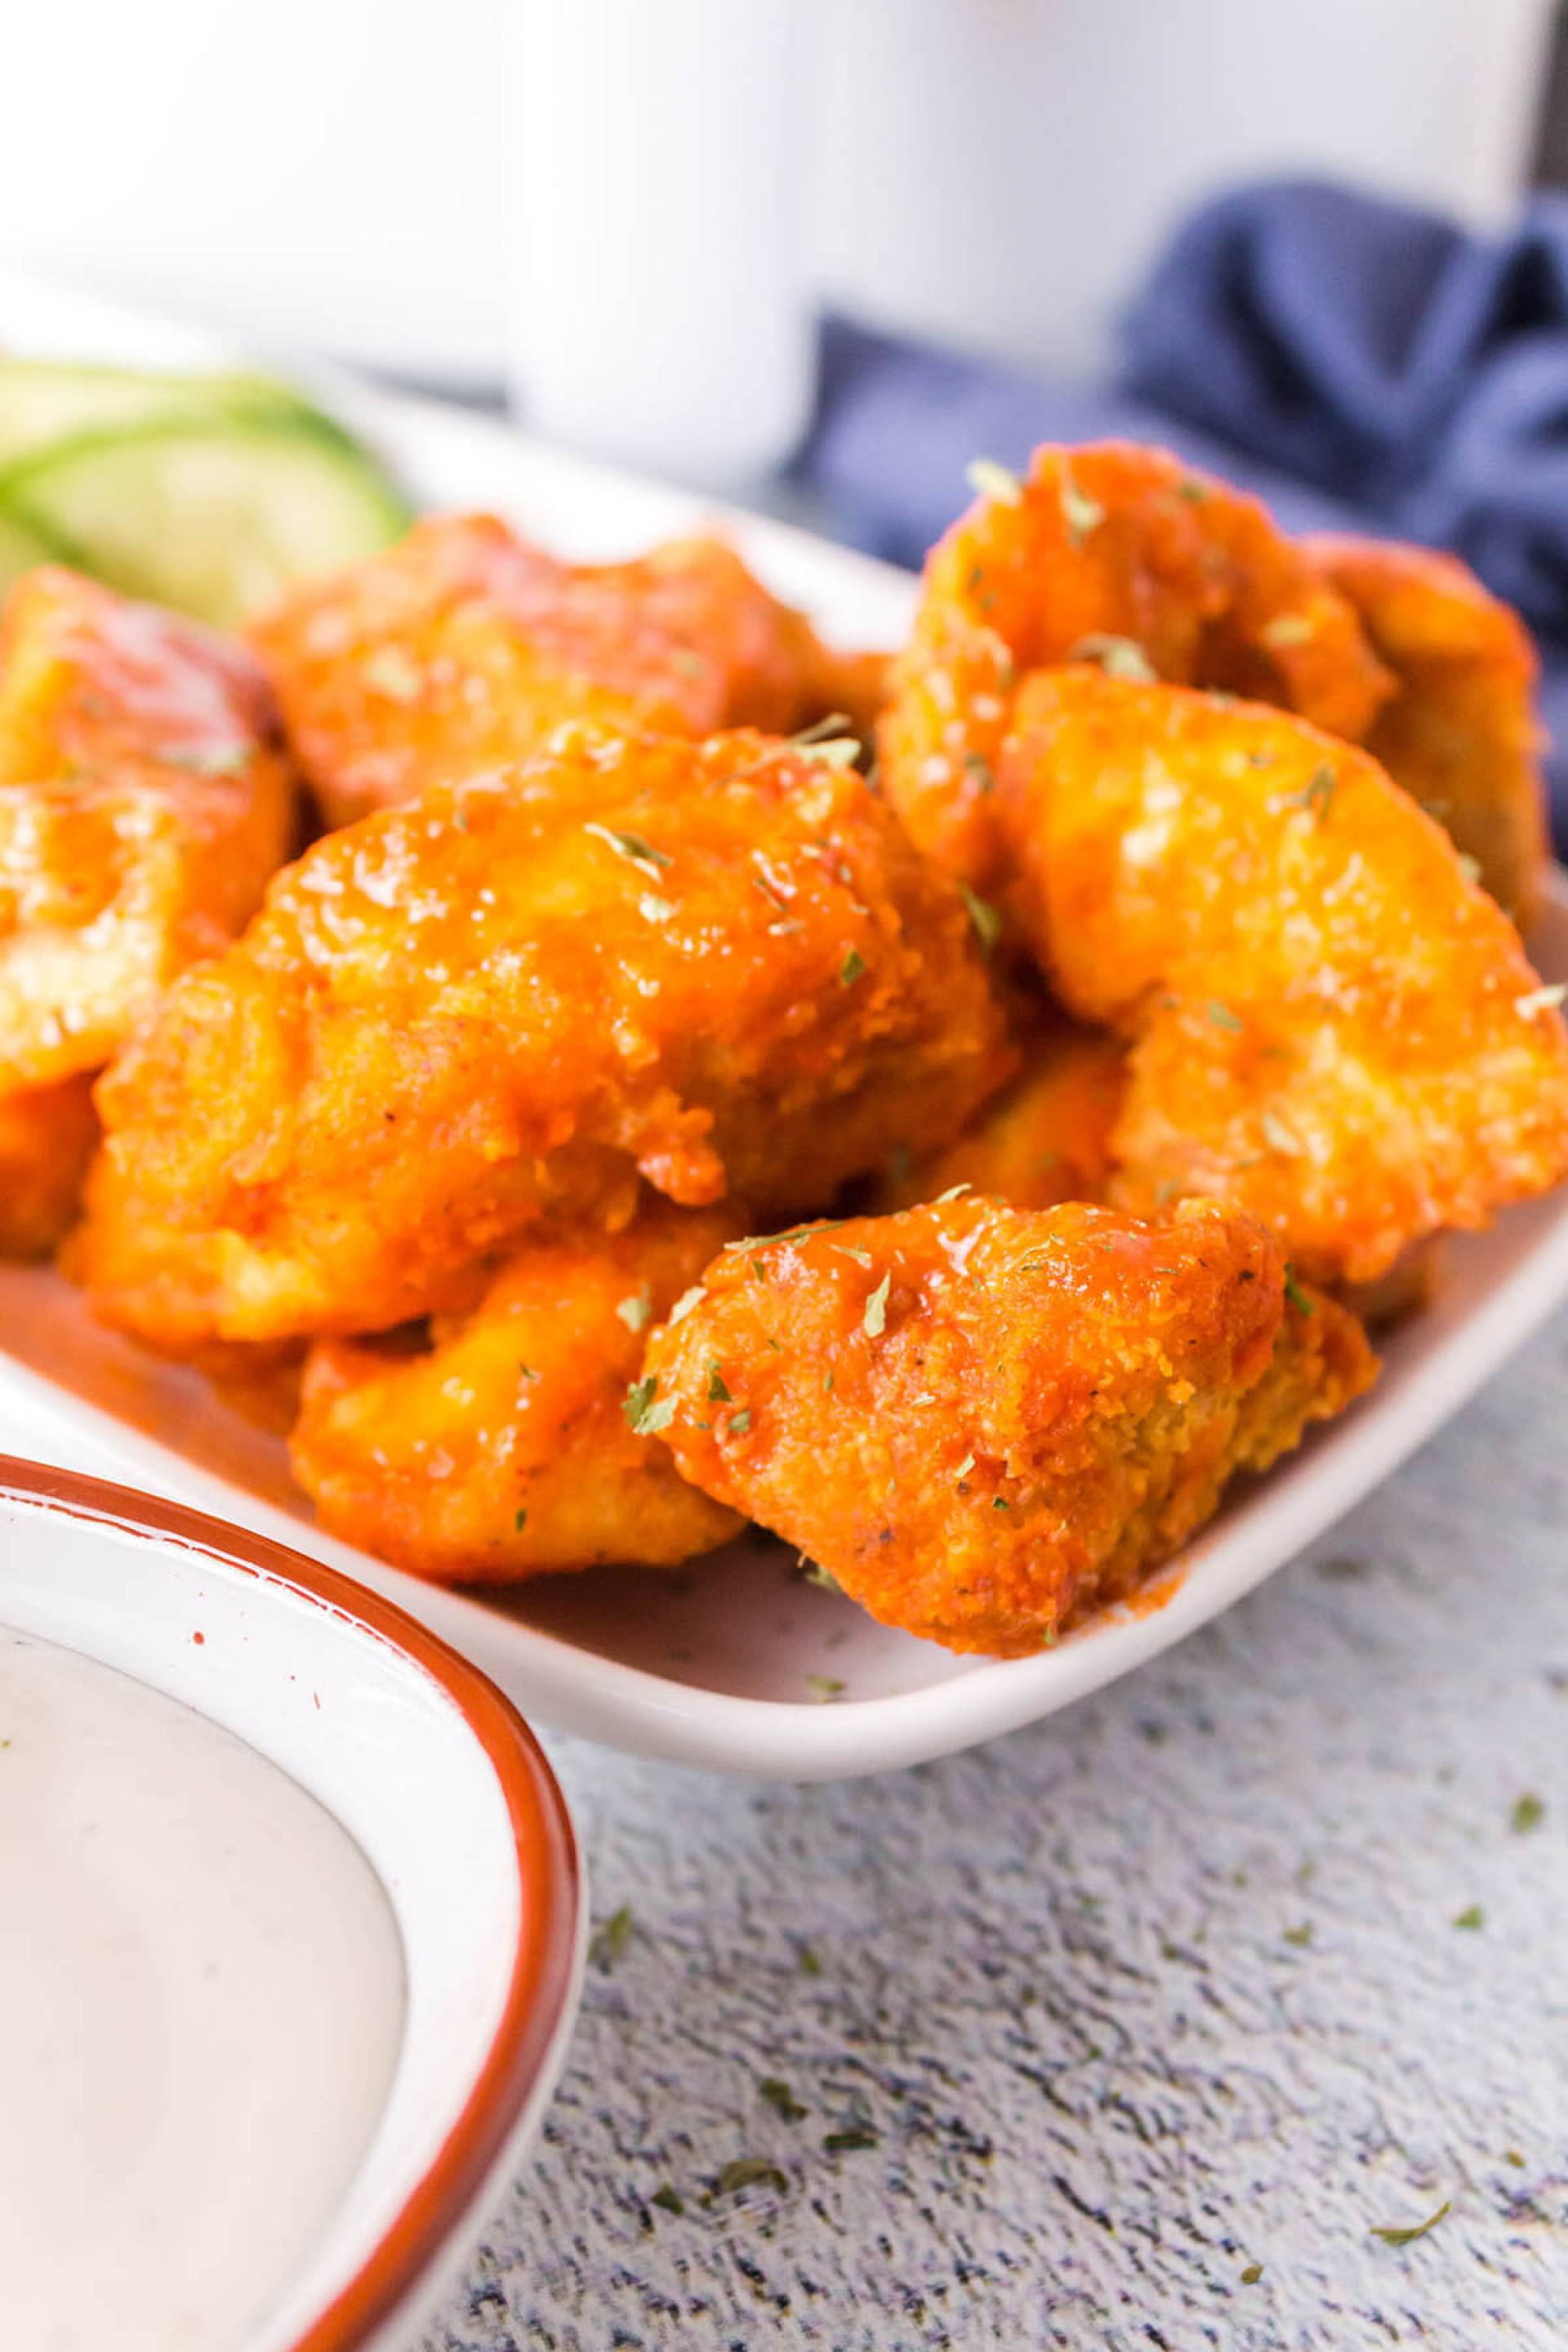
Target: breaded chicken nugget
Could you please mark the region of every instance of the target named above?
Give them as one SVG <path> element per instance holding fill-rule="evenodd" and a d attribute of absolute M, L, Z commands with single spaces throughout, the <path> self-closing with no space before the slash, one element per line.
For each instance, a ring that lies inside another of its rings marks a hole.
<path fill-rule="evenodd" d="M 1100 659 L 1117 671 L 1246 692 L 1288 708 L 1351 740 L 1363 735 L 1391 685 L 1368 645 L 1352 607 L 1308 557 L 1278 531 L 1262 504 L 1156 448 L 1111 443 L 1037 449 L 1026 480 L 978 468 L 988 489 L 931 551 L 912 639 L 895 665 L 892 698 L 879 728 L 880 767 L 888 793 L 921 848 L 981 890 L 997 889 L 1005 877 L 1005 845 L 994 823 L 994 776 L 1019 681 L 1033 670 L 1079 659 Z"/>
<path fill-rule="evenodd" d="M 51 1254 L 73 1219 L 84 1175 L 98 1140 L 99 1128 L 92 1104 L 90 1077 L 83 1075 L 44 1087 L 0 1095 L 0 1258 L 26 1260 Z"/>
<path fill-rule="evenodd" d="M 98 1090 L 107 1136 L 71 1264 L 105 1317 L 160 1344 L 384 1329 L 418 1315 L 474 1305 L 500 1258 L 541 1215 L 616 1227 L 630 1216 L 637 1177 L 689 1206 L 737 1192 L 773 1214 L 822 1204 L 904 1134 L 952 1135 L 1011 1068 L 999 1015 L 959 892 L 919 858 L 883 802 L 854 770 L 750 733 L 690 744 L 577 728 L 514 769 L 445 788 L 321 840 L 272 884 L 263 910 L 228 954 L 184 976 Z"/>
<path fill-rule="evenodd" d="M 0 1256 L 44 1255 L 69 1225 L 97 1132 L 89 1079 L 179 969 L 218 949 L 255 908 L 267 877 L 289 852 L 293 814 L 292 788 L 266 681 L 244 652 L 195 625 L 127 601 L 69 572 L 44 568 L 16 583 L 0 614 Z"/>
<path fill-rule="evenodd" d="M 581 1234 L 524 1244 L 469 1316 L 438 1319 L 426 1341 L 325 1339 L 312 1345 L 291 1455 L 298 1478 L 314 1498 L 324 1528 L 415 1573 L 444 1581 L 504 1582 L 605 1561 L 670 1566 L 729 1539 L 742 1522 L 678 1475 L 666 1450 L 629 1426 L 626 1391 L 639 1372 L 647 1324 L 667 1314 L 738 1225 L 727 1210 L 687 1211 L 654 1202 L 621 1234 Z"/>
<path fill-rule="evenodd" d="M 1126 1042 L 1108 1031 L 1085 1029 L 1043 1006 L 1016 1038 L 1023 1061 L 1019 1074 L 943 1152 L 915 1160 L 905 1150 L 891 1163 L 865 1206 L 872 1213 L 887 1213 L 934 1200 L 960 1185 L 1021 1207 L 1042 1209 L 1066 1200 L 1094 1201 L 1102 1197 L 1112 1169 L 1110 1139 L 1126 1091 Z"/>
<path fill-rule="evenodd" d="M 265 679 L 244 651 L 195 624 L 122 598 L 71 572 L 47 567 L 23 576 L 11 590 L 0 619 L 0 1090 L 36 1088 L 99 1066 L 181 968 L 217 950 L 248 917 L 289 846 L 293 793 Z"/>
<path fill-rule="evenodd" d="M 836 657 L 819 641 L 805 617 L 772 598 L 731 547 L 713 538 L 672 542 L 628 563 L 571 566 L 522 541 L 493 516 L 445 514 L 422 521 L 394 549 L 299 591 L 250 633 L 281 699 L 291 743 L 331 825 L 410 798 L 434 781 L 451 781 L 531 752 L 561 721 L 574 719 L 696 738 L 744 725 L 784 735 L 836 709 L 868 727 L 880 698 L 886 664 L 879 656 Z"/>
<path fill-rule="evenodd" d="M 1253 1219 L 1214 1204 L 1192 1202 L 1156 1226 L 1085 1203 L 1028 1213 L 968 1198 L 734 1247 L 710 1267 L 689 1309 L 652 1334 L 637 1400 L 644 1427 L 658 1429 L 685 1476 L 805 1549 L 875 1617 L 959 1650 L 1015 1656 L 1040 1649 L 1087 1610 L 1124 1596 L 1210 1517 L 1234 1468 L 1263 1468 L 1370 1384 L 1375 1368 L 1358 1325 L 1342 1307 L 1288 1285 L 1281 1252 Z"/>
<path fill-rule="evenodd" d="M 996 797 L 1016 872 L 1010 909 L 1068 1008 L 1135 1038 L 1127 1097 L 1113 1137 L 1115 1199 L 1144 1213 L 1186 1194 L 1219 1195 L 1252 1211 L 1281 1237 L 1300 1271 L 1321 1282 L 1375 1282 L 1408 1245 L 1441 1229 L 1483 1227 L 1501 1206 L 1548 1189 L 1568 1171 L 1568 1035 L 1507 917 L 1466 874 L 1447 835 L 1367 756 L 1282 713 L 1167 686 L 1131 684 L 1082 667 L 1037 674 L 1021 691 Z"/>
<path fill-rule="evenodd" d="M 1325 535 L 1301 542 L 1322 572 L 1353 604 L 1377 654 L 1398 685 L 1363 740 L 1394 779 L 1442 823 L 1460 850 L 1474 859 L 1482 883 L 1522 928 L 1533 916 L 1549 856 L 1540 755 L 1542 737 L 1534 705 L 1538 664 L 1530 635 L 1516 614 L 1489 593 L 1463 562 L 1426 548 Z"/>

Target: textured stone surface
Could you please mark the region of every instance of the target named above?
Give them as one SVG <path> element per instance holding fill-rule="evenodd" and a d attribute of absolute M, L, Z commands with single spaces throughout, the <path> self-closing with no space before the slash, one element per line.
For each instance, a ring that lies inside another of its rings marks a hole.
<path fill-rule="evenodd" d="M 1182 1649 L 1078 1709 L 966 1757 L 880 1780 L 818 1789 L 767 1788 L 634 1762 L 576 1742 L 552 1743 L 594 1871 L 596 1915 L 630 1904 L 635 1927 L 613 1966 L 594 1969 L 565 2081 L 518 2196 L 428 2340 L 428 2352 L 804 2345 L 847 2352 L 958 2346 L 1356 2352 L 1387 2343 L 1452 2352 L 1560 2352 L 1568 2343 L 1568 1322 L 1560 1322 L 1416 1460 L 1329 1539 Z M 727 2162 L 763 2158 L 786 2177 L 703 2200 Z M 1368 2231 L 1422 2221 L 1447 2200 L 1448 2217 L 1405 2250 Z M 773 2076 L 810 2113 L 789 2120 L 758 2089 Z M 875 2146 L 830 2154 L 826 2133 L 865 2127 Z M 1512 1826 L 1524 1794 L 1544 1805 L 1538 1826 Z M 679 2215 L 649 2202 L 666 2182 L 686 2201 Z"/>

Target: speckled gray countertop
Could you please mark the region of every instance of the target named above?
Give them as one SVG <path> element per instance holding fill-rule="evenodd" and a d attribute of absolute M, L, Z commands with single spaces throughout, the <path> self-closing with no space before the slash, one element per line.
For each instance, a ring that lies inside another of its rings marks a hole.
<path fill-rule="evenodd" d="M 630 1906 L 630 1933 L 594 1968 L 567 2072 L 528 2177 L 428 2341 L 429 2352 L 817 2345 L 839 2352 L 966 2346 L 1352 2352 L 1388 2344 L 1441 2352 L 1562 2352 L 1568 2344 L 1568 1321 L 1561 1321 L 1337 1533 L 1185 1646 L 1074 1711 L 963 1758 L 871 1782 L 768 1788 L 632 1761 L 578 1742 L 551 1742 L 588 1853 L 599 1919 Z M 722 2168 L 747 2158 L 783 2174 L 714 2193 Z M 1422 2221 L 1447 2201 L 1447 2216 L 1405 2248 L 1369 2233 Z M 871 2141 L 830 2152 L 824 2139 L 845 2131 Z"/>

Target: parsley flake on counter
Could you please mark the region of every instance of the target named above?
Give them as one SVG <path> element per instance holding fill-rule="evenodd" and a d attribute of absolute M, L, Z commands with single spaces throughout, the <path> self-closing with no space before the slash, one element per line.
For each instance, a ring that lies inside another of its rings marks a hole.
<path fill-rule="evenodd" d="M 634 1915 L 630 1905 L 623 1903 L 595 1931 L 590 1943 L 590 1958 L 602 1971 L 609 1973 L 626 1950 L 634 1929 Z"/>
<path fill-rule="evenodd" d="M 1456 1929 L 1479 1930 L 1484 1927 L 1484 1911 L 1479 1904 L 1472 1904 L 1457 1915 L 1451 1924 Z"/>
<path fill-rule="evenodd" d="M 651 1295 L 646 1286 L 638 1292 L 618 1301 L 616 1310 L 617 1316 L 632 1332 L 637 1332 L 644 1328 L 652 1315 Z"/>
<path fill-rule="evenodd" d="M 783 2119 L 793 2123 L 803 2119 L 811 2112 L 806 2106 L 796 2100 L 789 2084 L 779 2077 L 763 2077 L 758 2085 L 760 2095 Z"/>
<path fill-rule="evenodd" d="M 868 1337 L 881 1336 L 885 1327 L 887 1304 L 890 1286 L 890 1275 L 885 1275 L 882 1280 L 867 1298 L 863 1317 L 863 1329 Z"/>
<path fill-rule="evenodd" d="M 825 2151 L 831 2153 L 847 2152 L 874 2147 L 879 2144 L 879 2134 L 871 2128 L 857 2127 L 830 2132 L 824 2137 L 823 2145 Z"/>
<path fill-rule="evenodd" d="M 802 1944 L 797 1948 L 797 1965 L 801 1973 L 813 1977 L 819 1977 L 823 1971 L 820 1958 L 813 1947 L 808 1944 Z"/>
<path fill-rule="evenodd" d="M 1544 1804 L 1540 1796 L 1527 1792 L 1517 1800 L 1510 1816 L 1510 1830 L 1517 1834 L 1528 1833 L 1539 1826 L 1544 1815 Z"/>
<path fill-rule="evenodd" d="M 1405 2246 L 1426 2235 L 1450 2212 L 1452 2200 L 1447 2200 L 1426 2221 L 1413 2227 L 1379 2226 L 1370 2229 L 1369 2234 L 1392 2246 L 1400 2247 Z"/>
<path fill-rule="evenodd" d="M 718 2175 L 715 2193 L 721 2195 L 731 2194 L 754 2185 L 765 2185 L 782 2192 L 787 2190 L 789 2184 L 785 2173 L 770 2160 L 758 2158 L 740 2158 L 726 2163 Z"/>
<path fill-rule="evenodd" d="M 1296 1948 L 1306 1948 L 1312 1944 L 1314 1929 L 1310 1922 L 1283 1930 L 1283 1941 Z"/>
<path fill-rule="evenodd" d="M 1018 476 L 996 461 L 985 457 L 977 457 L 965 467 L 966 483 L 980 496 L 993 499 L 1003 504 L 1015 506 L 1022 503 L 1024 486 Z"/>
<path fill-rule="evenodd" d="M 674 2215 L 682 2215 L 685 2210 L 684 2201 L 670 2184 L 665 2183 L 652 2193 L 649 2200 L 650 2204 Z"/>
<path fill-rule="evenodd" d="M 812 1674 L 805 1677 L 806 1686 L 814 1701 L 822 1704 L 829 1703 L 842 1696 L 847 1685 L 840 1679 L 821 1674 Z"/>

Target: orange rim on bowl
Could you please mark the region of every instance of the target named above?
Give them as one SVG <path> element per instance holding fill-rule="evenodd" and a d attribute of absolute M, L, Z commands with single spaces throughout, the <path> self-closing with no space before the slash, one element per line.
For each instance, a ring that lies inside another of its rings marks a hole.
<path fill-rule="evenodd" d="M 414 1661 L 458 1709 L 497 1775 L 515 1842 L 521 1901 L 518 1942 L 502 2012 L 466 2105 L 417 2183 L 353 2277 L 298 2339 L 291 2352 L 355 2352 L 414 2287 L 468 2211 L 504 2147 L 518 2116 L 544 2079 L 569 1993 L 579 1927 L 580 1873 L 575 1840 L 562 1793 L 535 1738 L 510 1704 L 479 1672 L 409 1615 L 348 1578 L 276 1542 L 186 1508 L 93 1478 L 0 1455 L 0 1499 L 174 1542 L 268 1582 L 285 1586 L 318 1606 L 360 1624 Z"/>

